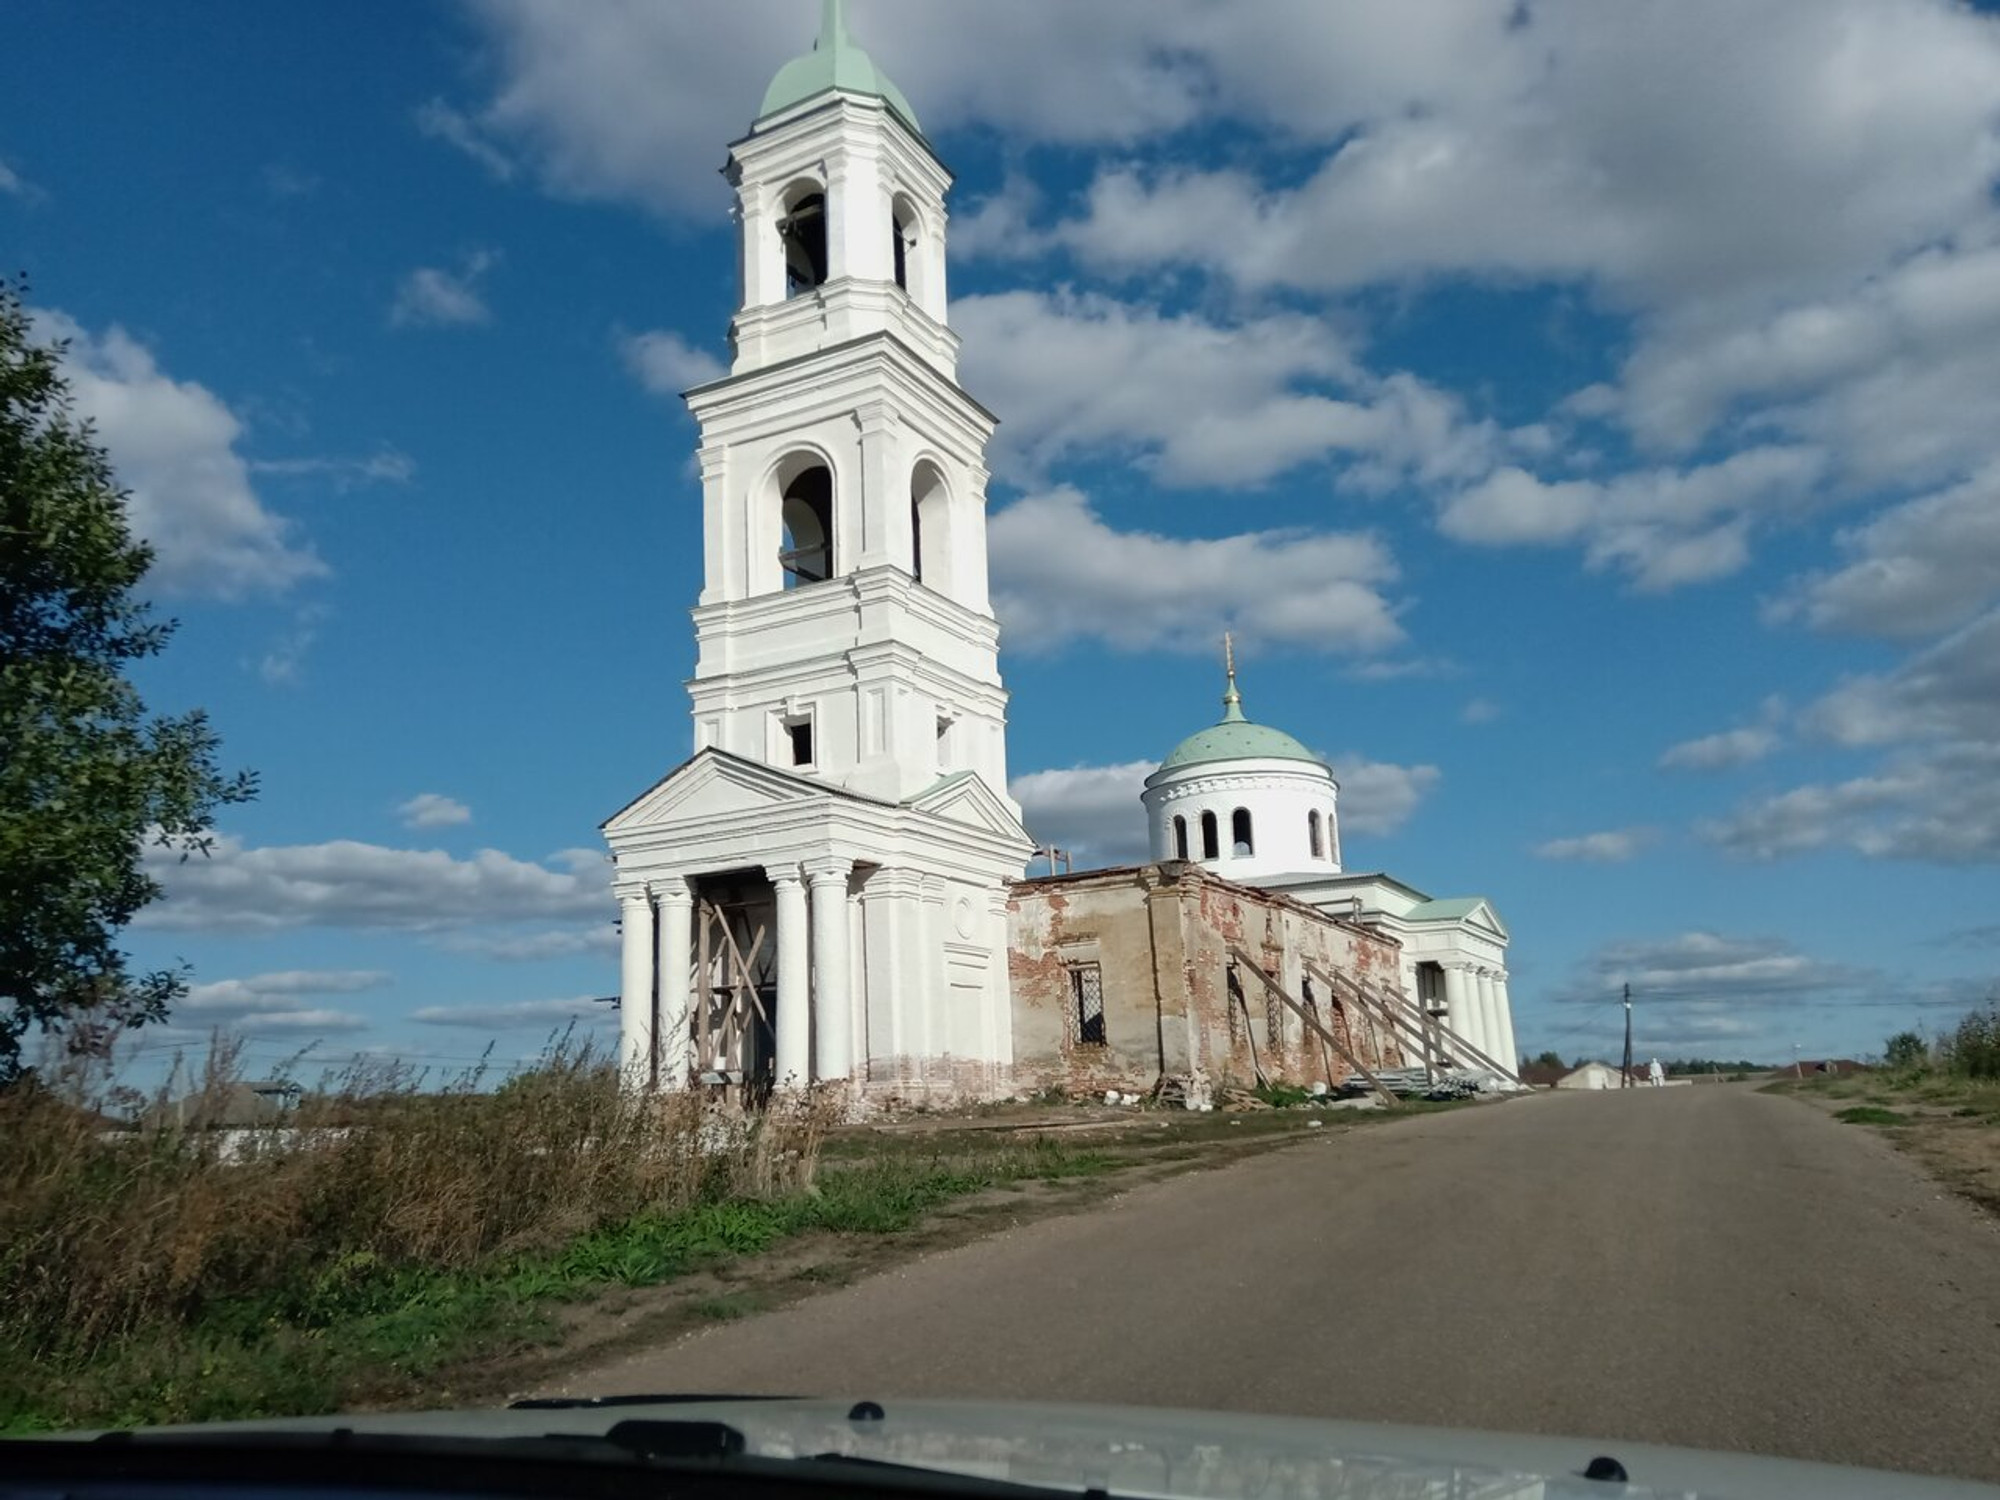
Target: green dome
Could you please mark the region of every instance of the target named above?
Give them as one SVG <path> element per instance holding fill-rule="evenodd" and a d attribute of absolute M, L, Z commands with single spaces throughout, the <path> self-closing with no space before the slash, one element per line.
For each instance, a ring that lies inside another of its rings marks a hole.
<path fill-rule="evenodd" d="M 1243 714 L 1232 662 L 1228 675 L 1228 686 L 1224 698 L 1224 716 L 1219 722 L 1182 740 L 1160 765 L 1159 772 L 1214 762 L 1250 759 L 1274 759 L 1297 760 L 1323 766 L 1319 758 L 1291 736 L 1273 728 L 1249 721 Z"/>
<path fill-rule="evenodd" d="M 767 91 L 758 117 L 759 121 L 831 90 L 881 97 L 920 136 L 918 120 L 906 97 L 862 49 L 855 45 L 847 31 L 841 0 L 824 0 L 822 29 L 812 51 L 783 65 Z"/>

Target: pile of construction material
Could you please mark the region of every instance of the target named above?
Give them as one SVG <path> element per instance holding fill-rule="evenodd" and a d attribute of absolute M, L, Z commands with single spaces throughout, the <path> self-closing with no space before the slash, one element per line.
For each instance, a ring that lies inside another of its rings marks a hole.
<path fill-rule="evenodd" d="M 1461 1070 L 1429 1074 L 1421 1066 L 1397 1069 L 1377 1070 L 1374 1076 L 1388 1092 L 1402 1098 L 1445 1100 L 1468 1098 L 1479 1094 L 1509 1091 L 1510 1081 L 1500 1079 L 1490 1072 Z M 1352 1076 L 1343 1082 L 1340 1092 L 1346 1098 L 1371 1092 L 1370 1085 L 1359 1076 Z"/>

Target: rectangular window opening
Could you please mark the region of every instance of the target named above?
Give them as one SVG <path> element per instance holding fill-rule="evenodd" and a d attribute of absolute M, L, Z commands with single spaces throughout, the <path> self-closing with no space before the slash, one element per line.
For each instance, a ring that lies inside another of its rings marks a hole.
<path fill-rule="evenodd" d="M 814 725 L 810 714 L 786 719 L 783 723 L 785 742 L 792 766 L 796 768 L 812 767 L 815 763 Z"/>
<path fill-rule="evenodd" d="M 1106 1038 L 1100 965 L 1096 963 L 1081 963 L 1070 966 L 1070 978 L 1077 1017 L 1077 1035 L 1079 1046 L 1105 1046 Z"/>

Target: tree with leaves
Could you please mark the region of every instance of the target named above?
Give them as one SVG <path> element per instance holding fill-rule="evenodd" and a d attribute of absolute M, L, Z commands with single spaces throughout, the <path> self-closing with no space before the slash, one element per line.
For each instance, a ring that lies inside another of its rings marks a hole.
<path fill-rule="evenodd" d="M 1905 1030 L 1888 1038 L 1885 1047 L 1885 1063 L 1892 1069 L 1912 1071 L 1921 1067 L 1928 1061 L 1929 1049 L 1923 1037 L 1915 1031 Z"/>
<path fill-rule="evenodd" d="M 89 424 L 76 420 L 61 364 L 64 346 L 35 343 L 25 303 L 25 286 L 0 282 L 0 1084 L 21 1076 L 25 1035 L 37 1026 L 80 1050 L 101 1049 L 118 1030 L 162 1019 L 186 987 L 178 972 L 130 973 L 117 935 L 160 890 L 141 863 L 147 841 L 189 853 L 206 851 L 204 836 L 216 807 L 254 796 L 254 776 L 217 770 L 218 740 L 202 712 L 152 718 L 125 674 L 131 664 L 161 652 L 174 628 L 136 594 L 153 555 L 129 530 L 125 497 Z"/>

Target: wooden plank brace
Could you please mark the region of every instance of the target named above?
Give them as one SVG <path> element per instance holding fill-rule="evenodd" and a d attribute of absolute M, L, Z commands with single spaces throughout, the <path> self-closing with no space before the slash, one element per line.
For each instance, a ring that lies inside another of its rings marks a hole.
<path fill-rule="evenodd" d="M 1267 972 L 1240 948 L 1231 946 L 1230 954 L 1240 965 L 1256 975 L 1272 994 L 1299 1016 L 1306 1026 L 1334 1049 L 1353 1070 L 1366 1081 L 1383 1102 L 1392 1107 L 1398 1103 L 1396 1098 L 1344 1043 L 1297 999 L 1290 994 Z"/>

